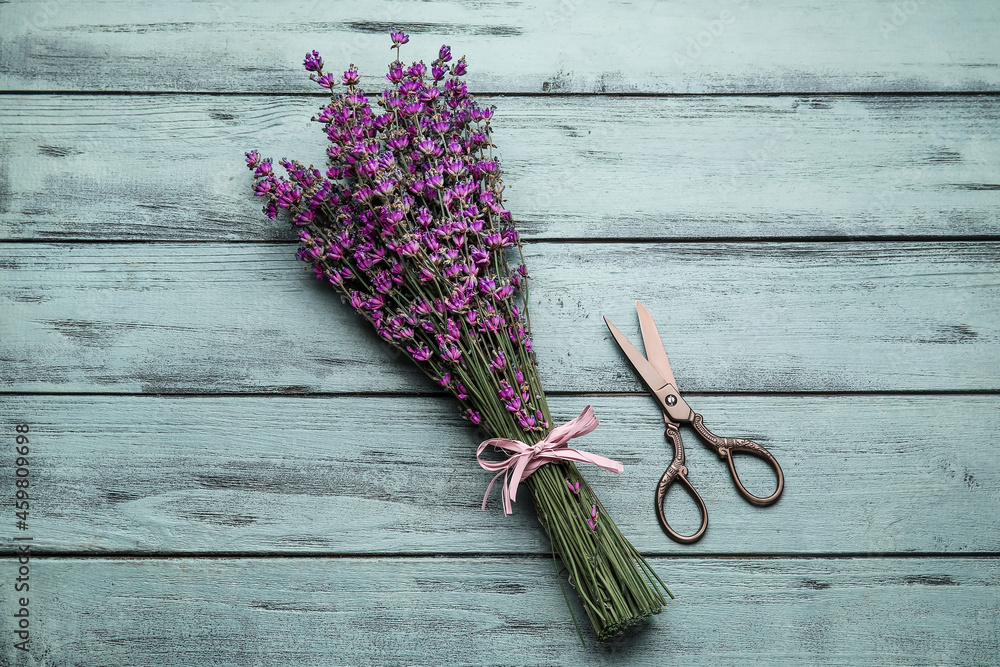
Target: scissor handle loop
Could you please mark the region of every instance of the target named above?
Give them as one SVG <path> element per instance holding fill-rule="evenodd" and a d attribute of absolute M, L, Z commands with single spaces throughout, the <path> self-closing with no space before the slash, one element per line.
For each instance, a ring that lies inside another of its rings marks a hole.
<path fill-rule="evenodd" d="M 655 500 L 655 506 L 658 519 L 662 528 L 670 538 L 679 543 L 690 544 L 699 540 L 705 533 L 708 523 L 707 507 L 701 497 L 691 484 L 687 477 L 688 470 L 684 464 L 684 455 L 679 432 L 676 428 L 667 427 L 665 435 L 673 444 L 675 453 L 674 459 L 662 476 L 657 486 Z M 698 505 L 701 516 L 701 523 L 696 532 L 690 535 L 683 535 L 677 532 L 669 525 L 664 512 L 664 504 L 668 489 L 676 482 L 680 482 L 694 499 Z"/>
<path fill-rule="evenodd" d="M 783 492 L 784 483 L 783 472 L 777 461 L 766 448 L 751 440 L 740 438 L 725 438 L 714 435 L 704 424 L 702 415 L 695 413 L 691 423 L 696 432 L 717 451 L 718 455 L 727 462 L 735 485 L 739 493 L 749 502 L 758 506 L 766 506 L 775 503 Z M 747 453 L 761 458 L 770 466 L 777 476 L 777 488 L 771 495 L 764 497 L 757 496 L 748 491 L 743 485 L 736 470 L 732 456 L 733 452 Z"/>

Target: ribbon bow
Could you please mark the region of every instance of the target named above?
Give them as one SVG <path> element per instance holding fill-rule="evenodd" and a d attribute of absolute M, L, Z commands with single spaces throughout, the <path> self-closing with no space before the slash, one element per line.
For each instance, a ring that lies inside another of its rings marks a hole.
<path fill-rule="evenodd" d="M 623 464 L 604 457 L 567 447 L 566 443 L 570 440 L 593 431 L 599 423 L 591 407 L 587 406 L 578 417 L 554 429 L 542 440 L 530 446 L 521 441 L 503 438 L 494 438 L 482 442 L 477 449 L 477 459 L 481 467 L 488 471 L 499 471 L 487 487 L 482 506 L 483 511 L 494 484 L 501 476 L 505 477 L 502 493 L 505 516 L 512 514 L 511 502 L 516 500 L 517 489 L 520 483 L 543 465 L 555 461 L 562 460 L 593 464 L 617 474 L 623 470 Z M 512 453 L 503 461 L 482 460 L 481 453 L 490 445 Z"/>

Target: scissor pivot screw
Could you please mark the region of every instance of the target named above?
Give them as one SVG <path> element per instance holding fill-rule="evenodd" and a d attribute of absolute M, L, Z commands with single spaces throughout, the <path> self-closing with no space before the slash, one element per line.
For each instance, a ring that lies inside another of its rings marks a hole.
<path fill-rule="evenodd" d="M 671 407 L 677 404 L 677 398 L 675 395 L 671 394 L 666 397 L 666 404 Z"/>

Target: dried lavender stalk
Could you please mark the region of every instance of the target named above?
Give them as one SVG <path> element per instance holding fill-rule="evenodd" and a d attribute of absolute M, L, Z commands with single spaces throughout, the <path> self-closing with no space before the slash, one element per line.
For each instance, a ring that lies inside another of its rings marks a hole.
<path fill-rule="evenodd" d="M 284 178 L 274 174 L 271 160 L 250 151 L 246 162 L 255 175 L 254 192 L 265 199 L 264 213 L 272 219 L 285 209 L 300 232 L 298 257 L 308 263 L 318 279 L 329 282 L 387 343 L 396 347 L 460 402 L 464 416 L 494 436 L 536 443 L 552 429 L 551 417 L 537 371 L 527 314 L 528 274 L 522 258 L 512 270 L 507 255 L 522 247 L 510 213 L 503 205 L 501 169 L 492 152 L 490 121 L 495 108 L 478 106 L 462 79 L 467 67 L 464 57 L 453 63 L 449 46 L 443 46 L 429 68 L 421 61 L 404 67 L 398 49 L 409 40 L 401 31 L 390 34 L 397 56 L 385 78 L 393 85 L 376 98 L 383 111 L 377 114 L 358 85 L 359 74 L 352 64 L 338 79 L 326 71 L 317 51 L 307 54 L 303 64 L 317 84 L 331 90 L 331 100 L 314 119 L 322 124 L 329 143 L 325 171 L 283 158 Z M 600 641 L 634 623 L 659 611 L 669 591 L 612 522 L 597 497 L 572 463 L 554 463 L 543 466 L 526 480 L 543 527 L 568 572 Z"/>

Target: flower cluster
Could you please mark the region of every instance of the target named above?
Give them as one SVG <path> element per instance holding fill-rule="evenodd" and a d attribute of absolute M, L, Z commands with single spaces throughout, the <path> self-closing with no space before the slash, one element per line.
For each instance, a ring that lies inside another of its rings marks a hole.
<path fill-rule="evenodd" d="M 549 431 L 549 414 L 537 375 L 526 310 L 527 272 L 522 260 L 512 269 L 507 256 L 521 245 L 510 212 L 503 206 L 501 168 L 492 153 L 490 122 L 495 108 L 477 105 L 462 78 L 468 69 L 464 57 L 454 61 L 449 47 L 443 45 L 429 67 L 421 61 L 406 65 L 398 59 L 399 46 L 409 41 L 402 31 L 390 35 L 397 55 L 385 78 L 391 85 L 376 97 L 377 112 L 359 85 L 360 75 L 352 64 L 339 78 L 324 70 L 323 58 L 314 50 L 302 62 L 311 79 L 331 91 L 331 99 L 313 119 L 321 123 L 329 143 L 324 170 L 285 159 L 278 161 L 287 175 L 276 175 L 271 160 L 250 151 L 246 163 L 254 174 L 254 193 L 266 200 L 262 210 L 272 219 L 285 209 L 299 232 L 298 258 L 310 264 L 316 278 L 329 282 L 375 329 L 378 335 L 403 352 L 462 403 L 465 417 L 499 435 Z"/>
<path fill-rule="evenodd" d="M 462 80 L 468 68 L 464 57 L 454 61 L 450 48 L 443 45 L 429 66 L 422 61 L 405 65 L 399 58 L 400 47 L 409 41 L 407 34 L 397 30 L 390 35 L 396 55 L 385 78 L 391 84 L 371 99 L 360 87 L 361 76 L 353 64 L 339 76 L 327 71 L 319 52 L 310 51 L 302 64 L 316 83 L 332 95 L 316 116 L 329 142 L 323 169 L 286 159 L 278 161 L 285 175 L 277 175 L 272 161 L 251 150 L 246 156 L 255 194 L 264 200 L 263 211 L 271 218 L 286 214 L 299 233 L 298 257 L 309 265 L 316 278 L 331 284 L 389 345 L 393 345 L 460 401 L 464 416 L 496 437 L 538 443 L 550 432 L 550 415 L 538 376 L 527 311 L 528 277 L 511 213 L 503 206 L 501 169 L 493 153 L 490 124 L 495 108 L 478 105 Z M 573 463 L 559 460 L 541 466 L 525 480 L 555 552 L 560 556 L 600 641 L 638 621 L 660 611 L 668 589 L 616 527 Z M 508 259 L 519 256 L 512 269 Z"/>

